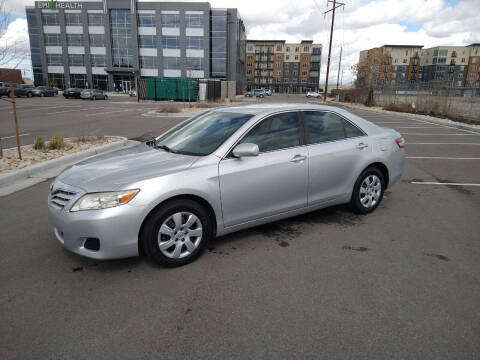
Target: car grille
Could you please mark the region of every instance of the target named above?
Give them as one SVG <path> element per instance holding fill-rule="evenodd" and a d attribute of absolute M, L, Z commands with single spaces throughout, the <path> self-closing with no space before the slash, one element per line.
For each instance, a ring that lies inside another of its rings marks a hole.
<path fill-rule="evenodd" d="M 59 209 L 63 209 L 66 205 L 77 193 L 72 191 L 68 191 L 60 189 L 55 189 L 57 190 L 52 191 L 50 201 L 51 205 Z"/>

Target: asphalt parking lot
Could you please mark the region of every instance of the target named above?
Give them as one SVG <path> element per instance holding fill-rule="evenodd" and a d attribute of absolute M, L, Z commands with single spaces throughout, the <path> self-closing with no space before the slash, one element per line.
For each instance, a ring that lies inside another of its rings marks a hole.
<path fill-rule="evenodd" d="M 203 256 L 189 266 L 173 269 L 159 268 L 141 258 L 102 262 L 86 259 L 65 251 L 54 238 L 47 216 L 48 181 L 0 199 L 0 359 L 101 359 L 124 358 L 199 359 L 480 359 L 480 250 L 480 133 L 442 126 L 400 114 L 383 114 L 361 109 L 351 111 L 380 125 L 395 128 L 406 137 L 408 161 L 402 180 L 390 187 L 378 209 L 368 216 L 354 215 L 345 205 L 331 208 L 229 235 L 213 241 Z M 86 102 L 56 98 L 41 103 L 36 99 L 26 99 L 21 114 L 21 131 L 32 135 L 22 137 L 26 143 L 36 136 L 49 136 L 53 130 L 65 136 L 84 135 L 77 132 L 118 135 L 135 138 L 157 134 L 170 127 L 181 119 L 151 118 L 140 115 L 157 105 L 110 101 Z M 1 109 L 0 136 L 7 136 L 10 124 Z M 302 97 L 274 96 L 263 101 L 307 101 Z"/>

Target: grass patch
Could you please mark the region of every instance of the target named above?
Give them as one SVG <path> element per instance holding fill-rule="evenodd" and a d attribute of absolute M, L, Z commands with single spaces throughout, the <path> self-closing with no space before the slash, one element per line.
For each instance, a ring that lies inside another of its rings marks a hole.
<path fill-rule="evenodd" d="M 45 150 L 46 146 L 45 142 L 44 141 L 41 137 L 37 138 L 36 138 L 33 144 L 33 148 L 36 150 L 41 150 L 41 151 Z"/>
<path fill-rule="evenodd" d="M 66 145 L 63 137 L 62 136 L 57 134 L 58 135 L 53 135 L 52 138 L 48 144 L 48 150 L 54 150 L 63 149 L 65 146 Z"/>
<path fill-rule="evenodd" d="M 167 104 L 165 104 L 160 107 L 160 108 L 155 111 L 158 113 L 178 113 L 182 112 L 181 108 L 179 105 L 171 103 Z"/>

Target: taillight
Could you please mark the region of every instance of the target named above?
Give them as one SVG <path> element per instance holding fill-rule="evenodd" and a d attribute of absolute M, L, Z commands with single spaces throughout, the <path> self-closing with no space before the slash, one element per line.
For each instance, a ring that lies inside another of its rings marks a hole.
<path fill-rule="evenodd" d="M 405 139 L 402 137 L 395 139 L 395 141 L 398 146 L 398 147 L 403 149 L 405 146 Z"/>

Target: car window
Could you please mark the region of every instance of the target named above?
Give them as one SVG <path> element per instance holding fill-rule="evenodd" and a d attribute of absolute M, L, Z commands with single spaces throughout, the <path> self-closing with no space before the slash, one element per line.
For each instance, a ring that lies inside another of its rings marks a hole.
<path fill-rule="evenodd" d="M 348 121 L 344 119 L 343 118 L 345 129 L 347 139 L 348 138 L 363 136 L 365 135 L 362 130 L 361 130 L 357 127 Z"/>
<path fill-rule="evenodd" d="M 290 112 L 273 115 L 263 120 L 252 129 L 248 133 L 241 141 L 240 143 L 253 143 L 258 145 L 260 152 L 264 152 L 293 147 L 300 145 L 300 136 L 298 116 L 297 112 Z"/>
<path fill-rule="evenodd" d="M 339 140 L 345 138 L 345 132 L 342 118 L 330 112 L 310 111 L 305 111 L 304 116 L 309 143 L 316 143 Z"/>
<path fill-rule="evenodd" d="M 184 123 L 175 129 L 173 129 L 156 140 L 156 146 L 167 146 L 171 151 L 193 155 L 203 156 L 211 153 L 217 149 L 217 148 L 254 115 L 248 114 L 224 112 L 208 112 L 192 119 Z"/>

